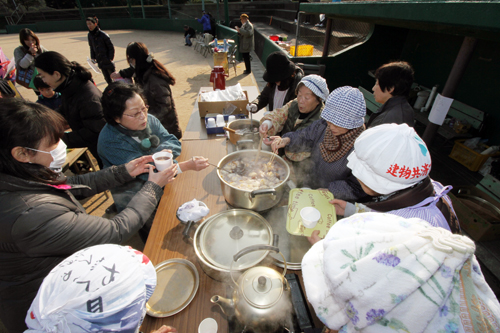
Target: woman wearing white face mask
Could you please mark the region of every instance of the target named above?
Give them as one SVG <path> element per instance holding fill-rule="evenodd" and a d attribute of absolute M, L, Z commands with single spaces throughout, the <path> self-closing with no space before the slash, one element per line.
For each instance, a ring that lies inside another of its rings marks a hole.
<path fill-rule="evenodd" d="M 144 156 L 123 165 L 110 167 L 100 171 L 67 178 L 61 173 L 54 172 L 51 168 L 60 168 L 64 162 L 66 150 L 61 138 L 64 133 L 65 120 L 60 114 L 42 105 L 17 99 L 0 99 L 0 185 L 0 262 L 0 319 L 10 332 L 23 332 L 26 328 L 24 317 L 43 279 L 49 271 L 65 258 L 75 252 L 92 245 L 111 243 L 119 244 L 125 241 L 142 227 L 156 207 L 163 193 L 162 187 L 173 180 L 177 170 L 177 164 L 161 172 L 153 172 L 153 167 L 147 163 L 154 161 L 151 156 Z M 111 219 L 88 215 L 75 197 L 87 197 L 125 183 L 148 171 L 149 178 L 123 211 Z"/>

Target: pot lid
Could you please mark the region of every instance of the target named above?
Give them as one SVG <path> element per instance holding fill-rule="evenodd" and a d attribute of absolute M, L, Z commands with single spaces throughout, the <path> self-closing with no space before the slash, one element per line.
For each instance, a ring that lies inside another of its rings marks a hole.
<path fill-rule="evenodd" d="M 200 248 L 203 255 L 210 263 L 218 267 L 229 270 L 233 261 L 233 256 L 241 250 L 252 245 L 259 245 L 263 244 L 270 245 L 272 242 L 272 230 L 269 224 L 261 215 L 249 210 L 237 209 L 222 212 L 207 220 L 203 227 L 200 236 Z M 244 256 L 232 265 L 234 270 L 241 270 L 255 265 L 261 261 L 267 255 L 268 251 L 258 251 Z"/>
<path fill-rule="evenodd" d="M 260 266 L 262 267 L 255 267 L 248 270 L 243 274 L 239 280 L 240 288 L 241 291 L 245 300 L 253 306 L 260 308 L 267 308 L 277 303 L 283 294 L 283 284 L 282 275 L 272 268 Z"/>

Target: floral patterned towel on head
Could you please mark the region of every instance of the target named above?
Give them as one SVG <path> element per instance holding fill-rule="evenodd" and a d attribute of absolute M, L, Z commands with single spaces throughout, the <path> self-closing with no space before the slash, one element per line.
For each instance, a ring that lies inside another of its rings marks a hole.
<path fill-rule="evenodd" d="M 468 237 L 453 234 L 446 230 L 434 227 L 420 219 L 405 219 L 394 215 L 378 213 L 363 213 L 341 220 L 331 228 L 325 239 L 315 244 L 303 258 L 302 269 L 306 293 L 318 316 L 329 328 L 347 332 L 428 332 L 437 333 L 460 332 L 500 332 L 500 304 L 484 279 L 474 256 L 475 245 Z"/>

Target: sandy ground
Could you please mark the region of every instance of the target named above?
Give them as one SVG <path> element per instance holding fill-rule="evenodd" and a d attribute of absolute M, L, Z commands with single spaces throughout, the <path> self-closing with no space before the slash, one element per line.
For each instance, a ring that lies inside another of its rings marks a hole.
<path fill-rule="evenodd" d="M 176 79 L 176 83 L 172 88 L 181 128 L 185 129 L 192 111 L 195 100 L 200 87 L 211 85 L 209 81 L 213 60 L 210 55 L 205 58 L 192 47 L 185 46 L 183 33 L 159 31 L 127 30 L 105 30 L 110 36 L 115 47 L 115 63 L 118 70 L 128 67 L 125 54 L 126 47 L 130 42 L 139 41 L 145 43 L 156 59 L 163 63 L 171 72 Z M 87 59 L 90 55 L 87 37 L 88 31 L 82 28 L 82 32 L 69 32 L 41 33 L 37 34 L 42 44 L 46 49 L 59 52 L 66 56 L 69 60 L 78 62 L 88 68 Z M 237 65 L 238 76 L 234 76 L 234 71 L 230 72 L 230 76 L 226 82 L 228 86 L 239 83 L 244 86 L 257 85 L 253 75 L 243 75 L 244 63 Z M 8 58 L 13 58 L 14 49 L 20 44 L 18 35 L 10 34 L 2 35 L 0 45 Z M 37 97 L 33 92 L 21 86 L 17 87 L 24 98 L 35 102 Z M 102 75 L 94 73 L 94 79 L 101 92 L 105 89 L 106 83 Z"/>

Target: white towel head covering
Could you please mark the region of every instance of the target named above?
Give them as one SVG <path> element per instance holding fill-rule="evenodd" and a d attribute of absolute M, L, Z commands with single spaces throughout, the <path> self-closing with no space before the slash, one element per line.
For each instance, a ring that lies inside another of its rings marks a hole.
<path fill-rule="evenodd" d="M 364 97 L 360 90 L 356 88 L 348 86 L 344 86 L 338 88 L 331 92 L 326 101 L 325 106 L 322 112 L 321 117 L 327 121 L 339 127 L 347 129 L 352 129 L 357 128 L 363 125 L 366 112 L 366 106 Z"/>
<path fill-rule="evenodd" d="M 500 332 L 500 305 L 494 294 L 485 281 L 474 255 L 475 245 L 468 237 L 453 234 L 442 228 L 432 227 L 425 221 L 418 219 L 405 219 L 395 215 L 379 213 L 360 213 L 338 221 L 330 230 L 325 239 L 315 244 L 305 255 L 302 262 L 303 277 L 308 299 L 324 324 L 330 328 L 342 332 L 388 333 L 401 332 Z"/>
<path fill-rule="evenodd" d="M 304 76 L 298 84 L 302 83 L 309 89 L 324 102 L 328 98 L 329 94 L 328 86 L 326 80 L 322 77 L 318 75 L 312 74 L 310 75 Z"/>
<path fill-rule="evenodd" d="M 431 156 L 424 142 L 413 129 L 406 124 L 383 124 L 364 131 L 355 141 L 354 150 L 348 157 L 348 166 L 352 171 L 353 175 L 375 192 L 385 195 L 413 186 L 428 176 L 431 169 Z"/>
<path fill-rule="evenodd" d="M 63 333 L 98 332 L 126 332 L 137 333 L 145 315 L 145 304 L 152 294 L 156 285 L 156 272 L 150 260 L 142 253 L 129 247 L 108 244 L 90 247 L 79 251 L 69 257 L 53 268 L 44 280 L 26 316 L 27 332 L 56 332 Z"/>

